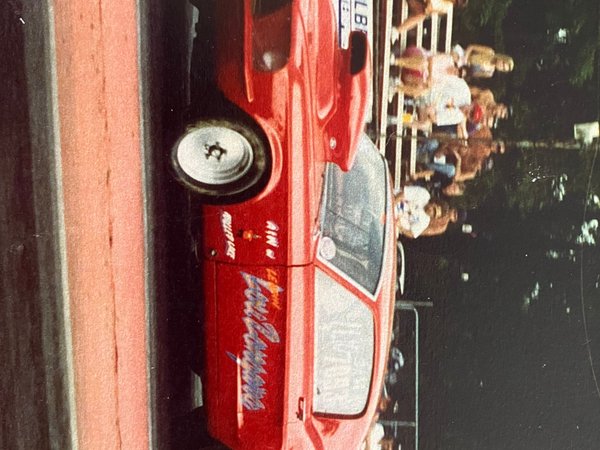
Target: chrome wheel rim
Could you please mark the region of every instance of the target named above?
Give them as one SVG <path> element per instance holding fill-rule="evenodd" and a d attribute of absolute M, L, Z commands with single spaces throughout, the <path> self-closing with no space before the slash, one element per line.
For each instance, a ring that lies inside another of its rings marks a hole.
<path fill-rule="evenodd" d="M 219 126 L 209 125 L 190 129 L 180 141 L 177 148 L 177 161 L 182 170 L 190 177 L 196 181 L 205 184 L 222 185 L 237 181 L 246 174 L 252 165 L 254 157 L 252 146 L 246 137 L 234 130 Z"/>

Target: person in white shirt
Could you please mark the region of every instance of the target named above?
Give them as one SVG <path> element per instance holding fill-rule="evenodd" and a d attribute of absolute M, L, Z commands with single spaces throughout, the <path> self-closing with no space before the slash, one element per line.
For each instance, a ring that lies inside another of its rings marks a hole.
<path fill-rule="evenodd" d="M 409 185 L 404 187 L 402 191 L 396 197 L 396 221 L 399 233 L 409 237 L 416 238 L 422 234 L 428 228 L 431 218 L 424 209 L 429 202 L 431 197 L 427 189 L 420 186 L 413 186 Z"/>
<path fill-rule="evenodd" d="M 422 130 L 428 130 L 432 123 L 438 127 L 452 128 L 453 134 L 455 134 L 460 138 L 465 139 L 468 137 L 467 126 L 467 119 L 472 103 L 471 92 L 469 87 L 465 80 L 455 75 L 448 74 L 447 76 L 440 77 L 437 81 L 419 93 L 415 100 L 418 114 L 418 120 L 411 124 Z M 402 90 L 403 87 L 396 88 Z"/>
<path fill-rule="evenodd" d="M 459 219 L 459 213 L 455 208 L 451 208 L 447 203 L 436 200 L 432 200 L 428 190 L 422 187 L 414 185 L 410 185 L 405 187 L 395 196 L 395 206 L 397 235 L 403 235 L 407 237 L 414 238 L 421 236 L 429 236 L 438 235 L 444 233 L 450 223 L 456 223 Z"/>
<path fill-rule="evenodd" d="M 467 83 L 462 78 L 455 76 L 447 76 L 434 83 L 429 91 L 417 99 L 419 111 L 419 120 L 427 120 L 439 127 L 443 127 L 456 126 L 456 133 L 459 138 L 466 138 L 468 135 L 466 127 L 468 112 L 472 105 L 472 101 L 470 89 Z"/>

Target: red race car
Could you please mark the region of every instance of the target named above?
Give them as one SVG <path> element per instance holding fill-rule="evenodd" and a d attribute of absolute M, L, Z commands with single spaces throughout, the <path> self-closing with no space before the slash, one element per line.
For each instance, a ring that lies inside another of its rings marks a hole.
<path fill-rule="evenodd" d="M 339 47 L 335 13 L 331 0 L 217 1 L 215 38 L 218 87 L 229 104 L 190 126 L 175 145 L 172 154 L 173 167 L 181 181 L 208 201 L 203 207 L 202 247 L 206 334 L 206 369 L 203 378 L 209 433 L 231 448 L 256 449 L 351 449 L 360 446 L 374 418 L 383 382 L 389 345 L 395 289 L 396 247 L 391 186 L 386 163 L 363 132 L 370 83 L 369 48 L 364 33 L 351 33 L 347 50 Z"/>

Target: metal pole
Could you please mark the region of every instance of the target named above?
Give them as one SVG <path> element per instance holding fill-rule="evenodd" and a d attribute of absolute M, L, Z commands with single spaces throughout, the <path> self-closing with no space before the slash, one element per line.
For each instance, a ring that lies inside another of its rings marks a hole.
<path fill-rule="evenodd" d="M 416 326 L 415 341 L 416 341 L 415 348 L 416 357 L 415 368 L 415 450 L 419 449 L 419 363 L 419 329 L 419 316 L 416 307 L 413 306 L 415 315 Z"/>
<path fill-rule="evenodd" d="M 430 49 L 432 53 L 437 53 L 438 49 L 439 31 L 439 17 L 437 13 L 433 13 L 431 16 L 430 42 Z"/>
<path fill-rule="evenodd" d="M 391 47 L 391 32 L 392 22 L 393 0 L 388 0 L 386 4 L 384 40 L 382 85 L 380 98 L 379 127 L 378 145 L 380 153 L 385 157 L 386 153 L 387 135 L 386 137 L 387 123 L 388 97 L 389 89 L 389 79 Z"/>
<path fill-rule="evenodd" d="M 445 48 L 445 53 L 450 53 L 452 42 L 453 20 L 453 8 L 451 8 L 448 12 L 446 16 L 446 29 L 445 44 L 444 42 Z"/>
<path fill-rule="evenodd" d="M 408 303 L 397 302 L 396 306 L 404 310 L 408 310 L 413 312 L 415 316 L 415 391 L 415 418 L 414 422 L 415 436 L 415 450 L 418 450 L 419 434 L 419 317 L 418 312 L 414 304 Z"/>
<path fill-rule="evenodd" d="M 396 309 L 405 309 L 412 307 L 410 306 L 419 307 L 433 307 L 433 302 L 431 301 L 420 301 L 404 300 L 405 299 L 397 301 L 395 305 Z M 406 308 L 403 308 L 403 306 L 406 306 Z"/>
<path fill-rule="evenodd" d="M 412 421 L 405 421 L 385 420 L 379 420 L 378 422 L 383 425 L 386 426 L 395 427 L 393 428 L 402 427 L 414 427 L 416 422 Z"/>

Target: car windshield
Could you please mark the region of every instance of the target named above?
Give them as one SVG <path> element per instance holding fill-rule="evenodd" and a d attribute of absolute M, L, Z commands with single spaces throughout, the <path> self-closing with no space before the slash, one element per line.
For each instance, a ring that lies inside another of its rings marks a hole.
<path fill-rule="evenodd" d="M 383 258 L 386 217 L 386 202 L 387 170 L 384 162 L 368 137 L 362 137 L 353 167 L 349 172 L 342 172 L 337 165 L 329 164 L 326 177 L 326 188 L 321 227 L 322 235 L 319 256 L 351 278 L 370 293 L 375 294 L 380 276 Z"/>

